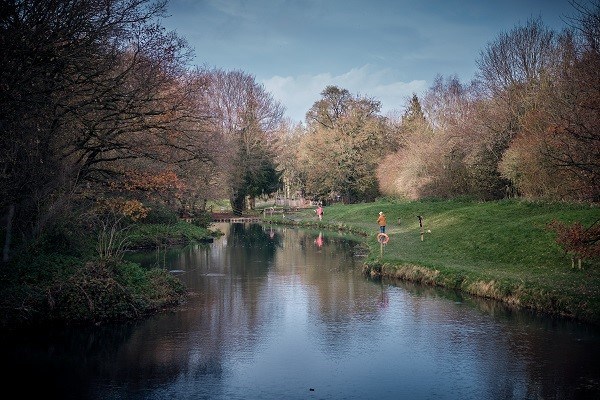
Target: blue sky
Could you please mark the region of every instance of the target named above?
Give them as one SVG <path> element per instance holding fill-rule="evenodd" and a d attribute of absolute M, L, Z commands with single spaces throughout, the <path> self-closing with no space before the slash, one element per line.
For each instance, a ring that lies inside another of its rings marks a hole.
<path fill-rule="evenodd" d="M 540 17 L 547 26 L 558 31 L 567 26 L 568 18 L 577 15 L 569 0 L 267 0 L 169 0 L 168 9 L 169 16 L 163 22 L 164 26 L 185 38 L 195 51 L 194 64 L 230 70 L 239 70 L 254 76 L 286 109 L 286 116 L 295 121 L 303 121 L 305 112 L 320 98 L 320 93 L 328 84 L 349 90 L 352 94 L 375 98 L 382 103 L 382 114 L 403 110 L 412 93 L 422 94 L 431 84 L 436 75 L 457 75 L 463 83 L 475 78 L 476 60 L 489 43 L 530 19 Z M 585 5 L 594 0 L 576 0 Z"/>

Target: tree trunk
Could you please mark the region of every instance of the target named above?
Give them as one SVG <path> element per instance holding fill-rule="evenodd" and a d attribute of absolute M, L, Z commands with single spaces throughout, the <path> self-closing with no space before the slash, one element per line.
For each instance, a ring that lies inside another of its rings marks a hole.
<path fill-rule="evenodd" d="M 232 208 L 233 214 L 237 216 L 241 216 L 243 211 L 245 210 L 245 195 L 244 195 L 235 194 L 230 197 L 230 204 Z"/>

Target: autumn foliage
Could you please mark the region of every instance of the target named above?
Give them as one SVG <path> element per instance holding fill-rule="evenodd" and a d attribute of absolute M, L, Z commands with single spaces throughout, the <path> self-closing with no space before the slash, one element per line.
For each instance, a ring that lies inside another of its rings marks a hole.
<path fill-rule="evenodd" d="M 578 15 L 563 32 L 554 32 L 536 18 L 500 35 L 481 52 L 476 79 L 464 84 L 455 76 L 438 76 L 420 100 L 415 94 L 399 117 L 381 115 L 380 100 L 328 85 L 307 113 L 304 126 L 283 123 L 283 107 L 248 73 L 209 68 L 188 69 L 192 53 L 185 40 L 156 23 L 166 10 L 166 2 L 114 0 L 83 2 L 61 2 L 46 0 L 20 0 L 5 3 L 0 26 L 3 50 L 0 54 L 0 214 L 3 260 L 7 261 L 14 245 L 36 240 L 60 220 L 108 197 L 128 201 L 131 217 L 155 203 L 179 215 L 202 214 L 209 200 L 229 198 L 232 210 L 239 214 L 255 204 L 254 198 L 271 195 L 283 186 L 287 197 L 298 194 L 316 199 L 353 203 L 374 200 L 381 195 L 418 199 L 463 197 L 486 201 L 510 197 L 600 203 L 600 105 L 600 3 L 574 8 Z"/>
<path fill-rule="evenodd" d="M 550 230 L 556 233 L 556 241 L 572 259 L 572 267 L 576 258 L 578 261 L 578 265 L 581 269 L 581 261 L 587 259 L 592 259 L 600 257 L 600 221 L 597 221 L 588 228 L 584 228 L 582 224 L 578 222 L 571 224 L 567 224 L 558 220 L 554 220 L 546 226 Z"/>

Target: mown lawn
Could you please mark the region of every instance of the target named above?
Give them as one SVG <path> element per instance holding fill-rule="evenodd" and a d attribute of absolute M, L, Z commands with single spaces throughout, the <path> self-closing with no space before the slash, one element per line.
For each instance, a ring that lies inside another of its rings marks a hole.
<path fill-rule="evenodd" d="M 391 200 L 351 205 L 334 205 L 325 207 L 323 221 L 319 223 L 313 208 L 288 215 L 284 218 L 273 216 L 273 221 L 310 226 L 319 225 L 336 229 L 343 229 L 364 233 L 371 252 L 365 264 L 369 270 L 383 275 L 460 289 L 473 294 L 499 299 L 515 305 L 573 317 L 600 325 L 600 260 L 584 260 L 583 269 L 571 268 L 571 259 L 555 241 L 555 233 L 547 228 L 547 224 L 555 219 L 568 223 L 579 222 L 588 227 L 600 220 L 600 208 L 594 206 L 556 203 L 536 203 L 514 200 L 491 202 L 449 201 L 395 201 Z M 387 215 L 386 233 L 391 238 L 383 248 L 377 241 L 378 227 L 376 221 L 379 210 Z M 422 241 L 418 215 L 422 216 L 425 233 Z"/>

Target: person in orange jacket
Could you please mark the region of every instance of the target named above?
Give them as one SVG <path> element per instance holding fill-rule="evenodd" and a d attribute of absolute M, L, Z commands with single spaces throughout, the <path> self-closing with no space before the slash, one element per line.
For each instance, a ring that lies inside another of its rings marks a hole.
<path fill-rule="evenodd" d="M 379 214 L 377 221 L 378 224 L 380 228 L 380 232 L 383 233 L 385 233 L 386 222 L 386 218 L 384 213 L 380 211 Z"/>

